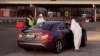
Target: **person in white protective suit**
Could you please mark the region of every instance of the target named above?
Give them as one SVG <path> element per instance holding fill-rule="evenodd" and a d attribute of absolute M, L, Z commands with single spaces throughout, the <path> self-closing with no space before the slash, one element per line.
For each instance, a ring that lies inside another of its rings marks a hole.
<path fill-rule="evenodd" d="M 79 51 L 79 48 L 81 43 L 82 33 L 82 29 L 80 25 L 78 25 L 80 24 L 76 22 L 75 19 L 72 19 L 71 22 L 71 29 L 73 33 L 74 39 L 73 38 L 74 42 L 74 45 L 75 51 Z"/>
<path fill-rule="evenodd" d="M 37 23 L 45 22 L 45 21 L 42 14 L 40 14 L 38 20 L 37 18 Z"/>

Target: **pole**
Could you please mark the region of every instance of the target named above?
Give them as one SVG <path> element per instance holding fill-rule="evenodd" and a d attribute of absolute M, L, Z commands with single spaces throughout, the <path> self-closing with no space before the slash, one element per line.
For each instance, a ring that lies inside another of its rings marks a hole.
<path fill-rule="evenodd" d="M 35 8 L 35 14 L 34 15 L 36 19 L 37 11 L 36 6 Z"/>
<path fill-rule="evenodd" d="M 94 15 L 94 22 L 96 22 L 96 14 L 97 14 L 95 5 L 93 3 Z"/>

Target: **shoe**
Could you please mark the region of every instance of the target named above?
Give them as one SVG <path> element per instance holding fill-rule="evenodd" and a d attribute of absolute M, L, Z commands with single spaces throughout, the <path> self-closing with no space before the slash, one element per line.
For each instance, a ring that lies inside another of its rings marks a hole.
<path fill-rule="evenodd" d="M 79 49 L 75 49 L 75 52 L 79 52 L 80 50 Z"/>

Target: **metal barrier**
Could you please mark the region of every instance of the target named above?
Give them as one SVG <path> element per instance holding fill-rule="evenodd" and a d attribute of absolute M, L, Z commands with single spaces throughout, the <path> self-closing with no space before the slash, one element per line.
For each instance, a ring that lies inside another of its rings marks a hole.
<path fill-rule="evenodd" d="M 12 26 L 16 25 L 17 20 L 18 21 L 24 21 L 25 22 L 26 17 L 0 17 L 0 25 L 3 25 L 1 26 L 6 25 L 14 25 Z M 64 19 L 60 17 L 51 18 L 45 17 L 43 18 L 47 21 L 63 21 Z M 37 18 L 33 18 L 35 19 L 36 22 L 37 20 Z"/>

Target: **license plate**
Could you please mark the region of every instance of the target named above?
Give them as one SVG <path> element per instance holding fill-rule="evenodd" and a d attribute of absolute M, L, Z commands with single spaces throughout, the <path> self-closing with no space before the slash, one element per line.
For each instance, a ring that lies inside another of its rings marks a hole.
<path fill-rule="evenodd" d="M 34 38 L 36 36 L 33 34 L 31 35 L 29 34 L 25 36 L 28 38 Z"/>
<path fill-rule="evenodd" d="M 29 33 L 25 36 L 28 38 L 34 38 L 41 33 Z"/>

